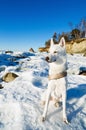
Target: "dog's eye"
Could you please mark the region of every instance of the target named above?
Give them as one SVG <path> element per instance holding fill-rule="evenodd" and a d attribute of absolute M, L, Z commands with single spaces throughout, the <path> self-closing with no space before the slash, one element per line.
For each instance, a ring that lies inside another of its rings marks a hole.
<path fill-rule="evenodd" d="M 54 51 L 54 53 L 57 53 L 57 51 Z"/>

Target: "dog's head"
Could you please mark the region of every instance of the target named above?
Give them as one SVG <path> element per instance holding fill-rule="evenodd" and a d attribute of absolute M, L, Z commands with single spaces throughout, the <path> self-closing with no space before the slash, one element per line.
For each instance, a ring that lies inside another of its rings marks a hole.
<path fill-rule="evenodd" d="M 57 59 L 58 58 L 62 56 L 65 56 L 66 55 L 65 46 L 65 41 L 64 37 L 62 37 L 59 43 L 60 44 L 54 44 L 52 37 L 51 39 L 51 43 L 49 51 L 49 56 L 47 57 L 46 58 L 47 61 L 50 62 L 55 62 Z"/>

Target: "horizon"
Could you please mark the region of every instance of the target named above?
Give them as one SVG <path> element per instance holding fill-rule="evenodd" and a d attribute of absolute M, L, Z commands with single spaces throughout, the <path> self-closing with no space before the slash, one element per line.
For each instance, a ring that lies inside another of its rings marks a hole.
<path fill-rule="evenodd" d="M 54 32 L 59 33 L 65 32 L 69 32 L 71 30 L 69 25 L 67 24 L 70 22 L 71 22 L 75 25 L 79 23 L 82 18 L 86 16 L 86 8 L 85 10 L 86 1 L 84 0 L 71 0 L 73 1 L 65 0 L 58 1 L 56 0 L 35 0 L 37 1 L 31 0 L 7 0 L 0 0 L 0 50 L 21 50 L 25 51 L 30 49 L 31 48 L 35 49 L 33 50 L 38 50 L 39 47 L 41 47 L 45 46 L 45 42 L 53 36 Z"/>

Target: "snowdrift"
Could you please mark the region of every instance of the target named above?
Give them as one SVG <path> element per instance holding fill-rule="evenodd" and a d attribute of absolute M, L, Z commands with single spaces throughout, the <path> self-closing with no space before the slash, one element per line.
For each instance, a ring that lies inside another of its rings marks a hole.
<path fill-rule="evenodd" d="M 0 130 L 52 130 L 85 130 L 86 128 L 86 77 L 78 74 L 80 67 L 86 67 L 86 57 L 84 57 L 80 55 L 68 55 L 68 76 L 67 97 L 67 115 L 70 122 L 67 126 L 63 121 L 62 123 L 62 105 L 58 108 L 55 107 L 52 102 L 50 102 L 49 107 L 47 118 L 45 122 L 41 122 L 41 115 L 43 111 L 43 106 L 41 106 L 40 101 L 42 93 L 44 92 L 47 87 L 48 81 L 48 72 L 49 68 L 48 64 L 45 60 L 46 53 L 41 53 L 21 52 L 14 52 L 10 54 L 6 54 L 5 52 L 0 52 L 0 83 L 4 88 L 0 90 Z M 12 72 L 19 75 L 16 79 L 8 83 L 4 82 L 1 78 L 8 72 Z"/>

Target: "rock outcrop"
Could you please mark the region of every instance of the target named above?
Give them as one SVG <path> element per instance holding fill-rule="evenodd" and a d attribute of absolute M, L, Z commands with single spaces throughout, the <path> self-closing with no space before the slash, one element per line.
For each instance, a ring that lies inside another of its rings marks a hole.
<path fill-rule="evenodd" d="M 32 48 L 30 48 L 29 51 L 35 53 L 34 49 Z"/>
<path fill-rule="evenodd" d="M 2 78 L 2 80 L 6 82 L 10 82 L 14 80 L 14 79 L 18 77 L 18 75 L 14 73 L 9 72 L 5 74 Z"/>
<path fill-rule="evenodd" d="M 66 42 L 66 52 L 72 54 L 76 53 L 83 54 L 85 57 L 86 55 L 86 38 L 79 38 L 81 39 L 77 39 L 73 41 L 73 40 L 69 42 Z M 37 50 L 39 50 L 39 52 L 48 52 L 49 48 L 50 47 L 41 47 Z"/>
<path fill-rule="evenodd" d="M 50 47 L 41 47 L 37 50 L 40 52 L 48 52 L 49 48 Z"/>
<path fill-rule="evenodd" d="M 79 39 L 77 40 L 69 42 L 71 43 L 66 43 L 66 47 L 67 53 L 72 53 L 70 54 L 78 53 L 85 54 L 86 52 L 86 39 Z"/>

